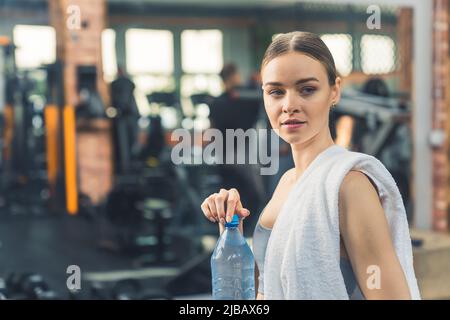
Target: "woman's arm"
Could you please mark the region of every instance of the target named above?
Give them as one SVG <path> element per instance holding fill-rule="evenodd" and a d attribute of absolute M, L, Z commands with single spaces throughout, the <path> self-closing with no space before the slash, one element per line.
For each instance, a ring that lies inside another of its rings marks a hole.
<path fill-rule="evenodd" d="M 357 171 L 350 171 L 342 183 L 339 195 L 339 219 L 341 236 L 361 290 L 367 299 L 411 299 L 408 284 L 392 243 L 389 226 L 377 192 L 374 186 L 366 175 Z M 380 279 L 378 287 L 376 276 Z"/>
<path fill-rule="evenodd" d="M 255 262 L 255 284 L 256 300 L 263 300 L 264 298 L 263 294 L 259 293 L 258 291 L 259 287 L 259 283 L 258 278 L 259 280 L 259 270 L 257 265 Z"/>

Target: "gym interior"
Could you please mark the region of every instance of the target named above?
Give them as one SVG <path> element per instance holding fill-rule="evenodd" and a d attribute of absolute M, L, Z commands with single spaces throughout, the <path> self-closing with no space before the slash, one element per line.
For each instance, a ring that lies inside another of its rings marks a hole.
<path fill-rule="evenodd" d="M 267 163 L 231 166 L 205 160 L 205 146 L 210 142 L 201 133 L 210 128 L 271 130 L 264 108 L 259 70 L 265 49 L 278 34 L 298 30 L 317 33 L 330 49 L 342 80 L 342 98 L 330 115 L 330 126 L 336 144 L 351 150 L 373 155 L 383 163 L 392 175 L 401 193 L 411 233 L 415 271 L 423 299 L 450 299 L 450 200 L 449 139 L 450 127 L 449 0 L 244 0 L 0 0 L 0 295 L 8 299 L 115 299 L 211 299 L 211 275 L 210 258 L 219 235 L 218 226 L 205 218 L 200 208 L 204 198 L 222 188 L 237 188 L 251 212 L 244 225 L 244 235 L 251 244 L 254 226 L 282 174 L 293 166 L 291 150 L 282 140 L 268 146 L 268 153 L 278 158 L 278 170 L 272 174 L 260 174 Z M 181 162 L 172 156 L 181 142 L 176 133 L 181 129 L 189 133 L 187 154 Z M 223 111 L 229 105 L 236 106 L 237 113 Z"/>

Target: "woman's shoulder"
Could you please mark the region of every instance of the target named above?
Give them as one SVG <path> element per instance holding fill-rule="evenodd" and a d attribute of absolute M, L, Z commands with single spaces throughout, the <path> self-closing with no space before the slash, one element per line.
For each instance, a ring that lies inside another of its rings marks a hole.
<path fill-rule="evenodd" d="M 345 175 L 341 185 L 341 189 L 345 191 L 345 190 L 349 190 L 353 191 L 357 190 L 361 190 L 365 189 L 373 184 L 372 180 L 364 173 L 361 171 L 352 169 Z"/>
<path fill-rule="evenodd" d="M 286 171 L 281 177 L 278 183 L 277 189 L 282 189 L 289 188 L 294 182 L 295 184 L 296 178 L 295 171 L 295 167 Z"/>
<path fill-rule="evenodd" d="M 357 170 L 350 170 L 345 176 L 340 187 L 339 197 L 341 201 L 355 201 L 355 199 L 363 199 L 365 194 L 374 194 L 378 195 L 378 190 L 376 185 L 374 181 L 367 175 L 361 171 Z"/>
<path fill-rule="evenodd" d="M 286 194 L 287 192 L 295 181 L 295 168 L 291 168 L 284 173 L 279 180 L 277 185 L 273 193 L 271 200 L 276 199 L 281 194 Z"/>
<path fill-rule="evenodd" d="M 386 176 L 388 172 L 386 168 L 382 162 L 374 156 L 364 153 L 352 151 L 348 150 L 342 147 L 342 152 L 338 153 L 329 163 L 328 169 L 330 174 L 335 173 L 341 176 L 351 174 L 346 180 L 364 181 L 364 175 L 358 174 L 357 172 L 366 172 L 370 174 L 365 178 L 370 180 L 369 176 L 373 176 L 377 178 L 381 176 Z M 351 173 L 351 171 L 357 171 L 356 173 Z"/>

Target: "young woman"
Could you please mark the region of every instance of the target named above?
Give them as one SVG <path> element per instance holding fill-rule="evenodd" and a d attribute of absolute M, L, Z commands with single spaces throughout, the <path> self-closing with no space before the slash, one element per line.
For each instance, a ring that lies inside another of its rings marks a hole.
<path fill-rule="evenodd" d="M 283 140 L 290 144 L 295 166 L 282 176 L 272 197 L 261 214 L 254 232 L 253 249 L 259 274 L 257 284 L 257 299 L 420 299 L 412 263 L 412 251 L 405 212 L 398 189 L 389 173 L 378 160 L 370 156 L 349 151 L 334 144 L 330 132 L 328 122 L 330 109 L 339 102 L 341 80 L 338 76 L 330 51 L 317 35 L 304 32 L 293 32 L 277 36 L 267 49 L 261 67 L 265 109 L 271 124 Z M 220 231 L 236 212 L 241 218 L 240 228 L 242 232 L 242 222 L 250 213 L 241 202 L 238 189 L 222 190 L 205 199 L 201 207 L 205 216 L 213 222 L 219 222 Z"/>

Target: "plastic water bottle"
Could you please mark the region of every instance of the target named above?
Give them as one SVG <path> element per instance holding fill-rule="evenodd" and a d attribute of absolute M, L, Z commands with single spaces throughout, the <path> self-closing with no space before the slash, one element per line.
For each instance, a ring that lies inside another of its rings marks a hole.
<path fill-rule="evenodd" d="M 219 238 L 211 258 L 212 282 L 212 295 L 214 300 L 255 300 L 254 257 L 252 252 L 245 239 L 238 229 L 239 219 L 235 214 L 232 221 L 225 224 L 225 230 Z"/>

